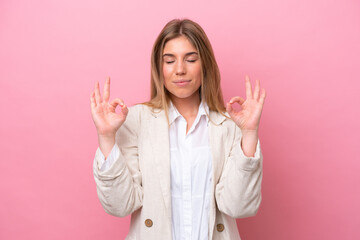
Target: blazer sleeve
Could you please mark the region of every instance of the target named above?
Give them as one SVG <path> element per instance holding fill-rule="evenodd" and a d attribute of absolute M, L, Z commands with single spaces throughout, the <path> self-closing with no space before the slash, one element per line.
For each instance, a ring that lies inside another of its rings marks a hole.
<path fill-rule="evenodd" d="M 130 214 L 142 206 L 143 193 L 142 182 L 142 176 L 139 168 L 138 151 L 138 131 L 140 127 L 140 119 L 138 106 L 129 107 L 128 115 L 126 120 L 116 133 L 116 142 L 114 146 L 114 150 L 113 155 L 115 159 L 111 165 L 103 171 L 101 171 L 102 155 L 100 148 L 96 150 L 93 166 L 93 173 L 96 184 L 98 197 L 102 206 L 107 213 L 114 216 L 123 217 Z"/>
<path fill-rule="evenodd" d="M 234 218 L 243 218 L 256 215 L 260 205 L 262 197 L 261 193 L 262 173 L 262 162 L 263 158 L 260 147 L 260 140 L 258 140 L 254 157 L 249 157 L 245 156 L 241 148 L 241 142 L 242 138 L 241 129 L 235 125 L 235 133 L 232 142 L 230 151 L 224 165 L 223 171 L 215 190 L 215 195 L 219 211 L 220 211 Z"/>

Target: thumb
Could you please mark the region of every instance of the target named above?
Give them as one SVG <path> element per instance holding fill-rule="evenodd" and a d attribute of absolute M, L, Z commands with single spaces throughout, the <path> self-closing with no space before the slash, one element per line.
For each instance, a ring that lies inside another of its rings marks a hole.
<path fill-rule="evenodd" d="M 116 108 L 119 105 L 121 109 L 121 112 L 126 116 L 128 112 L 128 108 L 127 107 L 124 103 L 122 99 L 118 98 L 113 99 L 109 104 L 114 108 L 114 112 Z"/>
<path fill-rule="evenodd" d="M 126 105 L 124 104 L 121 106 L 121 110 L 124 115 L 127 116 L 128 113 L 128 109 Z"/>
<path fill-rule="evenodd" d="M 234 113 L 234 109 L 232 108 L 232 104 L 228 102 L 226 107 L 226 111 L 228 112 L 231 117 L 232 117 L 232 116 Z"/>

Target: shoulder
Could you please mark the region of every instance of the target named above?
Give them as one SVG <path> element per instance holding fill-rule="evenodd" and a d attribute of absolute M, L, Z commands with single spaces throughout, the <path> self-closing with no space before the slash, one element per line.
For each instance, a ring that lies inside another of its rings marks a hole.
<path fill-rule="evenodd" d="M 154 109 L 144 104 L 143 104 L 139 103 L 141 104 L 137 104 L 128 107 L 128 114 L 125 123 L 127 123 L 129 125 L 137 127 L 138 126 L 143 122 L 147 120 L 151 117 L 159 113 L 160 112 L 162 112 L 162 110 L 160 110 Z"/>
<path fill-rule="evenodd" d="M 128 107 L 129 111 L 129 112 L 136 113 L 141 112 L 141 111 L 144 107 L 148 107 L 143 104 L 136 104 Z"/>
<path fill-rule="evenodd" d="M 148 106 L 144 104 L 138 103 L 140 104 L 136 104 L 127 108 L 129 109 L 129 114 L 134 115 L 138 115 L 140 116 L 145 114 L 149 114 L 151 112 L 151 108 Z"/>
<path fill-rule="evenodd" d="M 225 121 L 224 122 L 225 125 L 235 133 L 238 134 L 238 132 L 241 132 L 241 130 L 233 120 L 228 113 L 227 111 L 225 114 L 227 117 Z"/>
<path fill-rule="evenodd" d="M 218 126 L 222 125 L 223 127 L 224 125 L 229 126 L 227 125 L 233 126 L 235 124 L 232 119 L 231 119 L 229 114 L 226 112 L 222 113 L 214 111 L 210 111 L 210 123 L 211 121 L 214 125 Z"/>
<path fill-rule="evenodd" d="M 134 104 L 136 105 L 128 106 L 128 113 L 125 121 L 119 129 L 118 132 L 119 135 L 124 134 L 130 134 L 128 133 L 139 135 L 141 129 L 142 123 L 148 114 L 151 111 L 149 107 L 143 104 Z"/>
<path fill-rule="evenodd" d="M 234 136 L 238 134 L 241 134 L 241 130 L 231 118 L 229 114 L 227 112 L 221 113 L 213 111 L 210 111 L 210 122 L 211 122 L 213 127 L 218 128 L 218 127 L 225 128 L 224 131 L 225 129 L 224 133 L 226 133 L 228 135 Z"/>
<path fill-rule="evenodd" d="M 233 121 L 228 113 L 229 112 L 225 112 L 226 117 L 224 121 L 224 124 L 232 128 L 235 128 L 237 126 L 234 121 Z"/>

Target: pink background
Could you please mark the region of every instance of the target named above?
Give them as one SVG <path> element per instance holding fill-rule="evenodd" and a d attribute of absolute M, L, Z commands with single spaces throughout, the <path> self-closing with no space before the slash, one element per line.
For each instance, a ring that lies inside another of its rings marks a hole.
<path fill-rule="evenodd" d="M 188 17 L 201 24 L 212 43 L 221 72 L 223 89 L 226 101 L 236 95 L 245 96 L 244 76 L 248 73 L 253 83 L 258 78 L 267 93 L 260 129 L 260 137 L 264 158 L 263 201 L 257 216 L 238 220 L 239 231 L 243 239 L 295 239 L 360 239 L 359 115 L 360 63 L 360 4 L 358 0 L 246 1 L 75 1 L 71 0 L 53 1 L 30 0 L 26 1 L 1 0 L 0 5 L 0 110 L 1 159 L 0 164 L 0 239 L 124 239 L 128 231 L 130 217 L 116 218 L 105 213 L 97 197 L 92 171 L 92 165 L 97 143 L 96 131 L 91 118 L 89 97 L 95 81 L 100 81 L 102 87 L 107 75 L 112 77 L 111 98 L 122 97 L 129 105 L 149 99 L 150 54 L 153 42 L 164 25 L 171 19 Z"/>

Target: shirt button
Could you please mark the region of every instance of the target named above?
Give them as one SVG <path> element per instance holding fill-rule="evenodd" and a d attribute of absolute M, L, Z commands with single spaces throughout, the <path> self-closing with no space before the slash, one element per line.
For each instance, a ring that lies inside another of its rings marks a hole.
<path fill-rule="evenodd" d="M 145 224 L 147 227 L 151 227 L 153 224 L 153 223 L 151 219 L 147 219 L 145 220 Z"/>
<path fill-rule="evenodd" d="M 222 232 L 224 229 L 224 225 L 222 224 L 217 224 L 217 230 L 218 232 Z"/>

